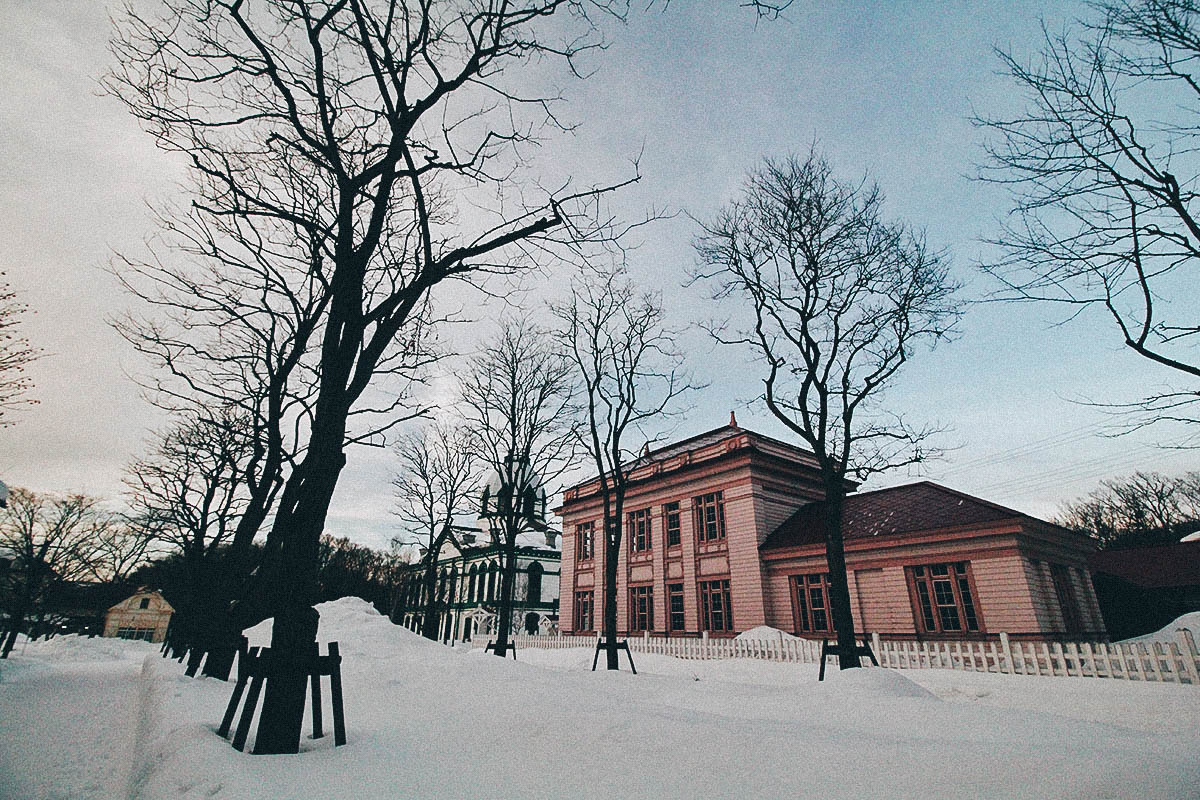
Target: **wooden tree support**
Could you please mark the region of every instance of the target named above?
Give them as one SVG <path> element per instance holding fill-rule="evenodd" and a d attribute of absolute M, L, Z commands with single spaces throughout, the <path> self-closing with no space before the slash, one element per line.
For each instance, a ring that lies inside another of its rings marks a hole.
<path fill-rule="evenodd" d="M 503 646 L 505 652 L 503 655 L 507 656 L 508 652 L 512 652 L 512 656 L 516 661 L 516 644 L 510 641 Z M 494 642 L 489 641 L 485 648 L 485 652 L 498 652 L 498 645 Z"/>
<path fill-rule="evenodd" d="M 237 681 L 217 734 L 228 739 L 240 701 L 249 683 L 249 690 L 232 741 L 233 748 L 243 752 L 265 680 L 282 671 L 270 649 L 253 647 L 239 653 Z M 346 737 L 340 665 L 341 660 L 337 641 L 328 644 L 328 655 L 321 656 L 315 643 L 308 661 L 300 670 L 309 677 L 312 702 L 312 739 L 324 737 L 320 677 L 328 674 L 330 681 L 335 747 L 346 744 Z"/>
<path fill-rule="evenodd" d="M 616 650 L 625 650 L 632 673 L 635 675 L 637 674 L 632 658 L 630 649 L 627 640 L 616 643 Z M 600 652 L 606 648 L 602 640 L 598 640 L 593 660 L 592 671 L 596 670 Z"/>
<path fill-rule="evenodd" d="M 820 658 L 819 681 L 823 681 L 825 672 L 826 662 L 827 656 L 841 656 L 842 652 L 841 648 L 836 644 L 830 645 L 828 639 L 824 639 L 822 643 Z M 873 665 L 879 667 L 879 662 L 864 637 L 862 646 L 855 646 L 853 655 L 858 656 L 865 656 L 869 657 Z"/>

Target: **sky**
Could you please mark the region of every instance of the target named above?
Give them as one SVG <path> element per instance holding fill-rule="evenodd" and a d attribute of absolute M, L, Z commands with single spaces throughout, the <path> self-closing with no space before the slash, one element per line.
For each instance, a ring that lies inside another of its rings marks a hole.
<path fill-rule="evenodd" d="M 698 223 L 738 196 L 745 175 L 765 158 L 805 152 L 815 143 L 846 181 L 870 174 L 887 196 L 887 213 L 925 230 L 931 244 L 946 251 L 962 290 L 964 314 L 959 338 L 914 358 L 887 396 L 889 407 L 948 428 L 938 441 L 949 453 L 920 472 L 881 475 L 863 489 L 927 478 L 1046 519 L 1105 479 L 1150 469 L 1175 474 L 1200 467 L 1197 452 L 1170 448 L 1180 434 L 1165 428 L 1112 438 L 1112 415 L 1087 403 L 1132 401 L 1173 376 L 1126 350 L 1099 314 L 1086 313 L 1064 325 L 1059 308 L 979 302 L 996 288 L 976 266 L 994 255 L 981 240 L 995 233 L 1009 205 L 1003 188 L 973 181 L 983 133 L 971 124 L 972 113 L 1002 113 L 1020 101 L 993 48 L 1031 55 L 1038 49 L 1041 19 L 1054 31 L 1087 11 L 1076 2 L 793 3 L 782 20 L 761 20 L 732 0 L 708 0 L 640 10 L 606 29 L 609 47 L 591 58 L 587 80 L 561 82 L 565 118 L 576 126 L 571 133 L 547 139 L 533 158 L 542 175 L 600 181 L 623 176 L 637 157 L 643 179 L 615 201 L 631 219 L 660 208 L 675 215 L 641 231 L 629 267 L 637 282 L 660 292 L 696 380 L 707 384 L 665 431 L 678 439 L 727 423 L 732 410 L 742 426 L 787 439 L 788 434 L 755 399 L 761 388 L 759 368 L 742 352 L 717 347 L 697 324 L 736 311 L 711 302 L 702 287 L 687 285 Z M 156 147 L 119 102 L 102 94 L 98 81 L 110 63 L 108 8 L 97 0 L 3 0 L 0 14 L 0 271 L 29 308 L 22 331 L 45 354 L 32 368 L 36 404 L 13 415 L 16 424 L 0 430 L 0 480 L 43 492 L 83 491 L 120 503 L 122 469 L 141 454 L 164 417 L 142 398 L 134 376 L 147 368 L 109 326 L 111 318 L 135 307 L 107 269 L 115 252 L 136 253 L 155 228 L 146 204 L 182 196 L 183 167 Z M 381 547 L 399 530 L 389 511 L 395 458 L 385 449 L 352 449 L 330 515 L 327 531 Z M 468 351 L 485 335 L 495 307 L 473 308 L 478 322 L 447 332 L 459 350 Z M 552 274 L 532 283 L 525 298 L 535 305 L 564 284 Z"/>

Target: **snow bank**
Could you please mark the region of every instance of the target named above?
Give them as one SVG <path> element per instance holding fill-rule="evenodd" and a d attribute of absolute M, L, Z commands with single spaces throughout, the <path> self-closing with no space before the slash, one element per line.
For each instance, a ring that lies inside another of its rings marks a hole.
<path fill-rule="evenodd" d="M 902 672 L 888 669 L 868 668 L 841 670 L 831 664 L 826 669 L 824 681 L 831 689 L 827 690 L 836 692 L 842 697 L 859 696 L 865 699 L 870 697 L 919 698 L 937 699 L 933 693 L 919 685 Z"/>
<path fill-rule="evenodd" d="M 786 640 L 797 640 L 801 637 L 798 637 L 767 625 L 762 625 L 743 632 L 735 637 L 738 640 L 748 640 L 761 641 L 765 640 L 776 641 L 781 639 Z"/>
<path fill-rule="evenodd" d="M 1200 745 L 1200 691 L 1191 686 L 1076 678 L 1044 678 L 928 670 L 828 670 L 823 684 L 816 681 L 817 666 L 743 659 L 696 661 L 634 653 L 639 673 L 590 671 L 591 649 L 521 650 L 516 661 L 439 646 L 390 623 L 360 600 L 322 604 L 319 639 L 341 642 L 349 745 L 334 749 L 330 734 L 317 741 L 304 734 L 299 755 L 262 757 L 236 751 L 214 734 L 233 686 L 216 680 L 185 678 L 180 664 L 155 657 L 127 670 L 137 689 L 115 705 L 133 718 L 81 714 L 89 687 L 51 660 L 44 662 L 53 675 L 18 687 L 0 685 L 0 796 L 196 800 L 447 798 L 740 797 L 889 797 L 963 796 L 984 798 L 1137 797 L 1148 800 L 1195 797 L 1195 754 Z M 61 730 L 70 721 L 95 726 L 98 741 L 112 739 L 113 727 L 137 731 L 128 792 L 80 789 L 89 785 L 64 767 L 50 770 L 36 754 L 41 750 L 95 768 L 111 759 L 92 757 L 86 737 L 64 738 Z M 52 777 L 59 792 L 3 792 L 3 775 L 21 771 Z M 63 719 L 24 715 L 20 736 L 3 736 L 6 721 L 39 697 Z M 256 644 L 266 644 L 270 623 L 250 632 Z M 72 690 L 70 708 L 58 698 Z"/>
<path fill-rule="evenodd" d="M 328 643 L 337 642 L 344 662 L 343 671 L 350 665 L 356 668 L 375 663 L 375 669 L 388 670 L 387 664 L 438 664 L 461 656 L 464 651 L 456 651 L 392 623 L 369 603 L 359 598 L 348 597 L 316 605 L 319 615 L 318 642 L 323 655 L 327 650 Z M 273 619 L 268 619 L 244 632 L 251 646 L 269 647 Z"/>
<path fill-rule="evenodd" d="M 1181 616 L 1158 631 L 1138 637 L 1122 640 L 1126 642 L 1135 643 L 1172 642 L 1177 641 L 1177 629 L 1184 628 L 1190 629 L 1196 639 L 1200 644 L 1200 612 L 1191 612 Z"/>

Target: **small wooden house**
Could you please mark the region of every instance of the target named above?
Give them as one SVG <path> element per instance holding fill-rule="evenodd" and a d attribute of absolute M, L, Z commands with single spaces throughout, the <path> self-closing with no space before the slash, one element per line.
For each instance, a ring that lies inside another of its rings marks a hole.
<path fill-rule="evenodd" d="M 174 609 L 158 591 L 142 590 L 111 607 L 106 614 L 103 636 L 130 639 L 138 639 L 157 643 L 163 641 Z"/>

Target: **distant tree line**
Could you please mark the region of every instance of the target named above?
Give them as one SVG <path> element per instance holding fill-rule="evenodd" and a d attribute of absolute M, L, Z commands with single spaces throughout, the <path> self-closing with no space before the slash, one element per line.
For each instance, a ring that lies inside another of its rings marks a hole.
<path fill-rule="evenodd" d="M 1064 526 L 1085 533 L 1096 539 L 1102 549 L 1118 549 L 1176 543 L 1183 537 L 1200 529 L 1200 471 L 1191 471 L 1173 478 L 1157 472 L 1138 472 L 1129 477 L 1102 481 L 1099 487 L 1087 496 L 1065 506 L 1056 520 Z"/>
<path fill-rule="evenodd" d="M 141 520 L 105 510 L 98 499 L 79 494 L 63 496 L 40 494 L 16 488 L 9 495 L 7 511 L 0 513 L 0 609 L 3 613 L 3 640 L 0 646 L 0 657 L 8 657 L 20 632 L 28 632 L 33 636 L 51 635 L 61 629 L 63 607 L 72 602 L 88 602 L 70 589 L 85 582 L 121 587 L 129 582 L 131 573 L 145 560 L 151 540 Z"/>

